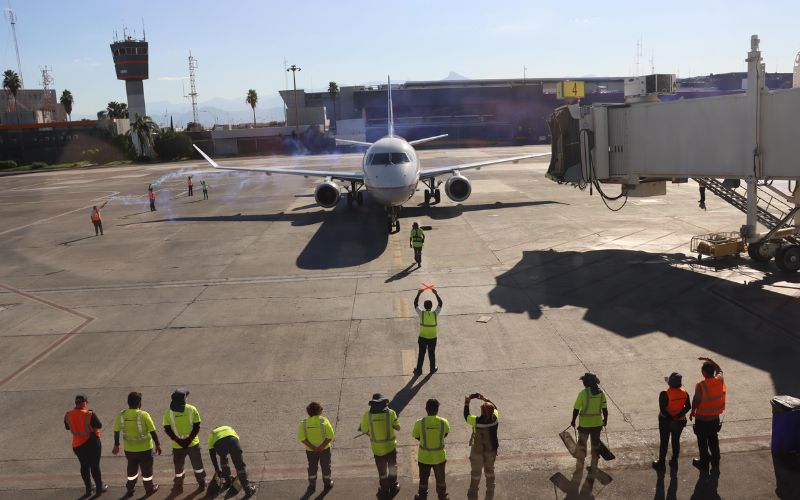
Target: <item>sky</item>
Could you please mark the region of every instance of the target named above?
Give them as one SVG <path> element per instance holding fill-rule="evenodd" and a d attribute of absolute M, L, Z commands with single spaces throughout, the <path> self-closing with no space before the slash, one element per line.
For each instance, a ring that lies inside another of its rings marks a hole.
<path fill-rule="evenodd" d="M 264 102 L 286 86 L 285 60 L 302 68 L 297 75 L 297 88 L 324 89 L 331 80 L 342 86 L 382 81 L 390 74 L 395 80 L 439 80 L 454 71 L 469 78 L 504 78 L 533 77 L 625 76 L 636 74 L 636 41 L 641 41 L 640 75 L 654 71 L 685 76 L 746 70 L 745 58 L 751 34 L 759 34 L 767 71 L 791 72 L 796 54 L 800 51 L 800 1 L 766 1 L 758 3 L 733 0 L 672 1 L 657 9 L 641 9 L 648 2 L 511 0 L 494 2 L 467 0 L 323 1 L 165 0 L 155 1 L 81 0 L 9 0 L 17 16 L 17 32 L 25 87 L 40 88 L 40 67 L 51 67 L 57 93 L 69 88 L 75 99 L 73 116 L 93 116 L 111 100 L 125 101 L 124 83 L 116 80 L 109 45 L 116 31 L 121 37 L 123 26 L 141 36 L 143 20 L 150 49 L 150 78 L 145 84 L 146 101 L 186 104 L 181 84 L 187 76 L 189 50 L 198 61 L 197 86 L 200 103 L 216 98 L 239 99 L 244 110 L 247 89 L 255 88 Z M 11 27 L 6 19 L 0 27 L 0 69 L 17 69 Z"/>

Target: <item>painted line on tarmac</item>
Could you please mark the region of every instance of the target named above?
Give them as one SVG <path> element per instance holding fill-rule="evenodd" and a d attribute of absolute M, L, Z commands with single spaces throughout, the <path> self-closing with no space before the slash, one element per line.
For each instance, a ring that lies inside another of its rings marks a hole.
<path fill-rule="evenodd" d="M 77 317 L 83 320 L 80 324 L 57 339 L 46 348 L 8 376 L 0 380 L 0 387 L 13 380 L 27 371 L 60 347 L 95 319 L 94 317 L 79 312 L 64 306 L 30 294 L 0 282 L 0 288 L 4 289 L 33 301 L 37 302 L 62 311 Z"/>
<path fill-rule="evenodd" d="M 36 225 L 53 220 L 60 217 L 74 213 L 80 211 L 86 210 L 91 208 L 97 203 L 92 203 L 92 204 L 85 206 L 56 215 L 46 218 L 35 221 L 25 225 L 13 228 L 0 232 L 0 236 Z M 100 200 L 110 198 L 119 193 L 117 192 L 113 193 L 115 194 L 104 196 L 97 199 Z"/>

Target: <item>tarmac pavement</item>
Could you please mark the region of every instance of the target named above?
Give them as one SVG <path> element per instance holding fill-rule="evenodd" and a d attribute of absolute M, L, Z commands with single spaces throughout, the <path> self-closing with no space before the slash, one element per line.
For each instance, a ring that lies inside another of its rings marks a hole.
<path fill-rule="evenodd" d="M 412 422 L 424 415 L 424 400 L 437 397 L 453 431 L 447 440 L 450 497 L 464 498 L 469 481 L 468 428 L 462 417 L 463 395 L 479 391 L 496 402 L 501 414 L 497 499 L 562 498 L 775 498 L 776 478 L 769 449 L 771 430 L 770 398 L 776 394 L 800 395 L 797 361 L 800 350 L 800 279 L 745 258 L 698 262 L 688 249 L 692 235 L 738 229 L 745 216 L 709 194 L 707 211 L 698 210 L 696 184 L 669 184 L 667 197 L 631 199 L 621 212 L 609 212 L 595 195 L 546 180 L 547 158 L 469 171 L 474 193 L 466 202 L 423 207 L 421 190 L 401 213 L 402 233 L 388 236 L 383 212 L 368 201 L 364 207 L 322 210 L 313 203 L 314 179 L 213 171 L 201 162 L 140 165 L 0 177 L 0 438 L 0 495 L 4 498 L 78 498 L 83 487 L 62 419 L 77 392 L 84 392 L 105 426 L 103 472 L 113 499 L 123 493 L 125 459 L 111 455 L 113 416 L 125 407 L 126 393 L 139 389 L 158 429 L 166 455 L 156 458 L 157 498 L 167 498 L 173 475 L 166 436 L 159 426 L 173 388 L 187 387 L 202 416 L 201 446 L 211 427 L 226 424 L 239 431 L 250 476 L 260 484 L 257 498 L 300 498 L 305 490 L 305 456 L 294 434 L 308 401 L 318 400 L 337 431 L 333 463 L 335 486 L 326 499 L 373 498 L 378 482 L 367 439 L 353 437 L 373 392 L 383 392 L 400 415 L 399 458 L 402 492 L 395 498 L 413 498 L 416 477 Z M 720 477 L 703 477 L 690 465 L 697 448 L 690 426 L 683 434 L 683 450 L 678 475 L 659 477 L 648 465 L 657 452 L 657 399 L 667 374 L 679 370 L 689 391 L 699 375 L 699 356 L 712 356 L 725 370 L 729 404 L 721 436 L 723 459 Z M 584 476 L 564 492 L 549 480 L 556 472 L 572 479 L 574 463 L 558 437 L 570 420 L 583 372 L 597 372 L 609 400 L 608 440 L 618 459 L 601 466 L 615 479 L 609 485 L 589 484 Z M 421 282 L 434 284 L 444 300 L 437 353 L 439 373 L 412 378 L 417 349 L 413 297 Z M 420 151 L 422 168 L 547 149 L 538 147 Z M 357 169 L 360 154 L 336 156 L 225 159 L 222 163 Z M 408 235 L 412 220 L 429 226 L 421 270 L 412 269 Z M 185 173 L 210 184 L 210 200 L 185 195 Z M 89 217 L 91 206 L 109 199 L 102 213 L 105 236 L 95 237 Z M 158 212 L 148 211 L 145 188 L 155 182 Z"/>

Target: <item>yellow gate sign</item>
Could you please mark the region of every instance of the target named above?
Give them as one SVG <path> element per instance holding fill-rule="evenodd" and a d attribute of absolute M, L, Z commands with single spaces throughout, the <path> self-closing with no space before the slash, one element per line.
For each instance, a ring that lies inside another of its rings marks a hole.
<path fill-rule="evenodd" d="M 557 83 L 556 88 L 557 99 L 577 98 L 581 98 L 585 97 L 585 86 L 583 81 L 563 81 Z"/>

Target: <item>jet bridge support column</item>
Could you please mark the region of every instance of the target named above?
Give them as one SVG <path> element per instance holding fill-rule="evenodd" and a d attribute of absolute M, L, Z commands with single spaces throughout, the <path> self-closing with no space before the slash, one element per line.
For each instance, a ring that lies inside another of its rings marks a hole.
<path fill-rule="evenodd" d="M 747 200 L 746 223 L 740 230 L 742 236 L 750 243 L 757 238 L 757 205 L 758 201 L 757 190 L 757 179 L 762 177 L 760 157 L 760 110 L 761 98 L 764 82 L 764 72 L 761 54 L 759 48 L 760 41 L 757 35 L 751 35 L 751 49 L 747 57 L 748 66 L 747 89 L 748 112 L 747 116 L 749 129 L 748 133 L 751 143 L 750 152 L 753 158 L 747 158 L 748 164 L 752 164 L 752 173 L 745 178 L 747 189 Z"/>

